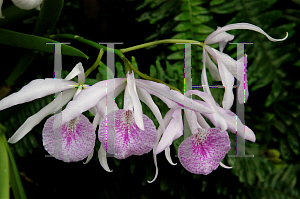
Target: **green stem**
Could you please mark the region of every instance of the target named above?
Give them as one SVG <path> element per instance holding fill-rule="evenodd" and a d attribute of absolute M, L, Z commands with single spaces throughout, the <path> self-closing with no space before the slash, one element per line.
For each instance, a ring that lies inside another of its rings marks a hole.
<path fill-rule="evenodd" d="M 182 95 L 182 92 L 178 89 L 177 88 L 166 83 L 160 80 L 149 76 L 142 73 L 131 64 L 128 59 L 124 56 L 123 55 L 122 60 L 125 62 L 123 63 L 127 62 L 132 70 L 141 77 L 147 80 L 148 80 L 160 83 L 167 85 L 171 89 L 175 90 L 181 93 Z"/>
<path fill-rule="evenodd" d="M 109 48 L 105 46 L 99 44 L 95 42 L 84 38 L 76 35 L 68 34 L 58 34 L 54 35 L 50 35 L 49 38 L 52 39 L 65 38 L 75 40 L 88 45 L 95 48 L 99 50 L 101 50 L 102 47 L 105 52 L 113 52 L 119 56 L 120 58 L 124 55 L 123 54 L 120 50 L 116 49 Z"/>
<path fill-rule="evenodd" d="M 102 47 L 97 58 L 95 62 L 85 73 L 85 78 L 87 78 L 90 73 L 95 69 L 97 68 L 99 64 L 104 53 L 104 51 Z"/>
<path fill-rule="evenodd" d="M 124 49 L 119 49 L 121 50 L 109 48 L 92 41 L 76 35 L 68 34 L 57 34 L 55 35 L 50 35 L 49 38 L 52 39 L 65 38 L 69 39 L 76 40 L 83 43 L 93 47 L 99 50 L 101 50 L 102 47 L 104 51 L 109 52 L 113 52 L 119 56 L 123 61 L 127 71 L 128 69 L 130 73 L 130 68 L 137 74 L 144 79 L 160 83 L 167 85 L 171 89 L 178 91 L 182 93 L 180 90 L 175 87 L 168 84 L 158 79 L 149 76 L 142 73 L 129 62 L 129 60 L 125 57 L 123 53 L 143 48 L 155 45 L 166 43 L 195 43 L 200 46 L 203 46 L 203 43 L 193 40 L 172 39 L 168 39 L 157 41 L 147 43 L 139 45 Z"/>
<path fill-rule="evenodd" d="M 150 42 L 143 44 L 127 48 L 123 49 L 120 49 L 121 52 L 124 53 L 135 50 L 148 47 L 150 46 L 166 43 L 196 43 L 200 46 L 203 46 L 203 43 L 198 41 L 192 40 L 173 39 L 164 39 L 166 40 L 153 41 L 155 42 Z"/>

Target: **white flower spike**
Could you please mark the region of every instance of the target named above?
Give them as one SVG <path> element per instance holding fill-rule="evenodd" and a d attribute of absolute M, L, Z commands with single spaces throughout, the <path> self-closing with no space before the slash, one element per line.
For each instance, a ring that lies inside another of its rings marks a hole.
<path fill-rule="evenodd" d="M 245 103 L 247 100 L 249 94 L 248 90 L 246 70 L 247 64 L 247 54 L 240 60 L 236 61 L 226 54 L 222 53 L 223 50 L 227 42 L 233 40 L 234 36 L 225 32 L 225 31 L 237 29 L 246 29 L 255 31 L 260 33 L 264 35 L 271 41 L 275 42 L 284 40 L 288 37 L 288 33 L 286 31 L 286 36 L 282 39 L 275 39 L 271 37 L 260 28 L 254 25 L 247 23 L 238 23 L 234 24 L 230 24 L 218 29 L 210 34 L 206 39 L 204 43 L 203 50 L 203 59 L 202 57 L 203 65 L 202 75 L 201 79 L 204 91 L 209 94 L 211 94 L 209 89 L 208 84 L 206 73 L 206 64 L 212 76 L 215 80 L 220 81 L 220 76 L 225 89 L 224 97 L 222 103 L 224 109 L 230 109 L 233 103 L 234 98 L 232 88 L 233 90 L 234 77 L 241 82 L 240 86 L 238 90 L 238 98 L 240 103 Z M 215 43 L 219 43 L 220 51 L 211 48 L 208 44 L 213 44 Z M 243 62 L 244 68 L 240 73 L 237 72 L 238 62 Z M 217 71 L 217 68 L 210 58 L 207 54 L 206 51 L 218 65 L 219 74 Z"/>

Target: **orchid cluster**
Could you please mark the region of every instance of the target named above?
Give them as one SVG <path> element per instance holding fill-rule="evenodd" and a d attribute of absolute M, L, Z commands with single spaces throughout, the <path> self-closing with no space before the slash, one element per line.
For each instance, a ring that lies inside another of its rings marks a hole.
<path fill-rule="evenodd" d="M 86 164 L 93 157 L 97 127 L 98 129 L 98 138 L 101 144 L 98 154 L 100 163 L 106 171 L 111 172 L 107 162 L 106 152 L 114 154 L 116 159 L 124 159 L 132 155 L 142 155 L 153 150 L 153 156 L 156 169 L 156 173 L 152 183 L 157 177 L 158 171 L 156 155 L 164 151 L 167 160 L 173 165 L 170 154 L 170 145 L 183 134 L 182 110 L 183 109 L 193 135 L 183 141 L 178 148 L 178 158 L 185 169 L 192 173 L 208 175 L 220 165 L 226 168 L 230 168 L 221 162 L 230 149 L 230 142 L 227 130 L 255 143 L 255 133 L 246 125 L 244 131 L 236 130 L 236 125 L 241 124 L 241 120 L 230 110 L 234 99 L 232 88 L 235 78 L 241 82 L 238 92 L 239 103 L 245 103 L 249 95 L 248 91 L 246 70 L 247 66 L 247 55 L 242 59 L 236 61 L 226 54 L 222 52 L 227 42 L 233 40 L 234 36 L 225 32 L 234 29 L 247 29 L 256 31 L 263 34 L 271 41 L 281 41 L 287 38 L 279 39 L 273 39 L 257 26 L 245 23 L 238 23 L 229 25 L 219 28 L 208 36 L 203 44 L 203 67 L 201 80 L 204 87 L 204 92 L 197 90 L 191 90 L 183 94 L 176 90 L 172 90 L 164 84 L 151 81 L 134 78 L 134 72 L 130 71 L 126 74 L 126 78 L 117 78 L 101 81 L 91 86 L 85 84 L 85 76 L 82 64 L 78 63 L 65 79 L 40 79 L 34 80 L 17 92 L 5 98 L 0 101 L 0 110 L 52 94 L 62 92 L 53 101 L 27 120 L 7 142 L 15 143 L 25 136 L 35 126 L 48 116 L 54 113 L 67 104 L 66 108 L 61 112 L 50 117 L 45 123 L 42 136 L 45 150 L 57 159 L 67 162 L 79 161 L 87 158 Z M 206 72 L 206 65 L 214 79 L 223 83 L 225 90 L 222 104 L 223 108 L 216 103 L 209 90 Z M 158 106 L 154 102 L 150 95 L 154 95 L 162 100 L 170 109 L 163 118 Z M 140 100 L 151 109 L 159 124 L 158 130 L 151 119 L 143 113 L 142 106 Z M 118 107 L 114 100 L 124 89 L 124 105 L 122 109 Z M 92 124 L 82 113 L 89 110 L 94 116 Z M 219 43 L 220 51 L 213 49 L 208 44 Z M 202 100 L 197 100 L 189 98 L 190 95 L 198 95 Z M 114 106 L 107 108 L 107 100 L 114 101 Z M 214 127 L 209 126 L 204 117 L 211 121 Z M 240 62 L 242 62 L 243 70 L 237 70 Z M 70 81 L 78 75 L 78 82 Z"/>

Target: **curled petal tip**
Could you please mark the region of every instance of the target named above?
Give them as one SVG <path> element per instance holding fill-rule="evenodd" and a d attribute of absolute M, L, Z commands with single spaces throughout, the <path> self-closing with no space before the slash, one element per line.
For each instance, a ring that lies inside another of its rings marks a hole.
<path fill-rule="evenodd" d="M 232 167 L 226 166 L 226 165 L 221 162 L 220 161 L 220 166 L 222 166 L 223 168 L 230 169 L 234 167 Z"/>

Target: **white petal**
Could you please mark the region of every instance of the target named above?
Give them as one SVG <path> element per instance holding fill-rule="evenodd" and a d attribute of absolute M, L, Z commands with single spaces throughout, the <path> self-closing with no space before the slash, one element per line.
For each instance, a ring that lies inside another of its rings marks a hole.
<path fill-rule="evenodd" d="M 195 94 L 203 99 L 207 102 L 207 107 L 211 108 L 213 111 L 212 115 L 217 122 L 221 128 L 222 131 L 225 131 L 228 127 L 225 119 L 220 113 L 217 108 L 218 107 L 212 96 L 204 92 L 202 92 L 198 90 L 189 90 L 191 91 L 187 91 L 185 95 Z M 198 103 L 193 103 L 196 104 Z"/>
<path fill-rule="evenodd" d="M 112 92 L 115 92 L 115 95 L 119 94 L 125 87 L 125 83 L 126 79 L 124 78 L 113 78 L 115 79 L 105 80 L 97 83 L 83 90 L 73 101 L 69 102 L 67 106 L 62 112 L 62 124 L 68 122 L 85 111 L 90 109 L 92 107 L 96 106 L 97 103 Z M 55 126 L 52 128 L 56 129 L 60 126 Z M 109 92 L 106 91 L 108 90 Z"/>
<path fill-rule="evenodd" d="M 155 181 L 158 175 L 158 171 L 157 160 L 155 152 L 154 154 L 154 149 L 153 152 L 153 157 L 156 170 L 154 178 L 150 181 L 147 180 L 148 183 L 151 183 Z"/>
<path fill-rule="evenodd" d="M 87 164 L 92 158 L 94 153 L 94 148 L 88 156 L 87 160 L 84 162 L 83 163 L 83 164 Z"/>
<path fill-rule="evenodd" d="M 213 78 L 217 81 L 221 81 L 221 79 L 218 69 L 214 63 L 213 63 L 211 59 L 208 55 L 209 54 L 205 53 L 206 55 L 206 65 L 209 70 L 210 73 Z"/>
<path fill-rule="evenodd" d="M 38 112 L 27 119 L 22 125 L 13 135 L 8 141 L 10 143 L 15 143 L 25 136 L 27 133 L 31 131 L 31 129 L 41 122 L 46 116 L 53 114 L 68 102 L 70 101 L 74 94 L 76 90 L 77 89 L 71 89 L 66 91 L 65 91 L 60 95 L 58 95 L 56 99 L 43 108 Z M 59 104 L 57 103 L 62 102 Z"/>
<path fill-rule="evenodd" d="M 238 63 L 231 58 L 230 60 L 228 55 L 226 58 L 223 56 L 221 55 L 226 55 L 214 49 L 211 50 L 218 56 L 216 56 L 218 64 L 219 71 L 222 81 L 224 88 L 225 86 L 225 91 L 222 103 L 224 109 L 230 109 L 233 103 L 234 99 L 233 91 L 234 77 L 225 65 L 225 64 L 228 65 L 232 66 L 234 69 L 234 64 L 236 69 L 236 65 Z"/>
<path fill-rule="evenodd" d="M 181 110 L 180 109 L 176 109 L 172 115 L 172 118 L 163 135 L 158 145 L 155 150 L 156 155 L 157 154 L 161 152 L 166 148 L 171 145 L 173 141 L 183 135 L 183 125 L 182 121 Z"/>
<path fill-rule="evenodd" d="M 142 101 L 148 106 L 153 113 L 157 120 L 160 125 L 160 127 L 161 125 L 164 132 L 165 128 L 165 127 L 160 110 L 154 102 L 151 96 L 145 89 L 138 87 L 137 86 L 137 91 L 138 95 L 141 100 Z"/>
<path fill-rule="evenodd" d="M 112 97 L 111 95 L 107 95 L 107 98 L 105 97 L 101 100 L 100 101 L 97 105 L 97 110 L 100 114 L 102 118 L 105 118 L 107 114 L 108 115 L 111 112 L 115 110 L 119 110 L 117 105 L 115 101 Z M 111 107 L 108 107 L 106 102 L 109 101 L 111 101 L 114 100 L 114 107 L 112 110 Z"/>
<path fill-rule="evenodd" d="M 211 92 L 210 91 L 208 82 L 206 72 L 206 52 L 204 47 L 203 51 L 202 58 L 203 65 L 201 77 L 201 83 L 203 87 L 204 92 L 205 92 L 211 95 Z"/>
<path fill-rule="evenodd" d="M 165 154 L 166 158 L 171 165 L 177 165 L 177 163 L 173 163 L 173 162 L 170 155 L 170 147 L 168 146 L 165 150 Z"/>
<path fill-rule="evenodd" d="M 149 93 L 158 97 L 167 104 L 168 107 L 174 109 L 180 109 L 187 108 L 195 111 L 199 111 L 201 113 L 205 112 L 206 113 L 211 113 L 214 112 L 210 109 L 199 104 L 191 103 L 191 99 L 185 96 L 179 92 L 174 90 L 169 90 L 171 89 L 167 86 L 163 84 L 151 81 L 144 80 L 140 79 L 136 79 L 136 85 L 144 89 Z"/>
<path fill-rule="evenodd" d="M 134 77 L 134 73 L 132 72 L 130 75 L 128 72 L 127 76 L 127 80 L 128 90 L 132 100 L 134 109 L 134 118 L 137 125 L 141 130 L 144 130 L 144 125 L 142 117 L 143 116 L 142 107 L 142 106 L 139 100 L 136 89 L 135 81 Z"/>
<path fill-rule="evenodd" d="M 13 3 L 19 8 L 25 10 L 30 10 L 39 6 L 42 2 L 42 0 L 12 0 Z"/>
<path fill-rule="evenodd" d="M 124 97 L 123 109 L 125 110 L 129 110 L 133 111 L 133 102 L 129 92 L 129 85 L 127 84 L 125 88 Z"/>
<path fill-rule="evenodd" d="M 78 83 L 80 84 L 84 84 L 85 82 L 85 78 L 84 69 L 81 62 L 79 62 L 72 70 L 67 76 L 65 79 L 68 80 L 70 80 L 77 76 L 78 76 Z"/>
<path fill-rule="evenodd" d="M 106 153 L 105 148 L 104 150 L 102 143 L 99 149 L 98 154 L 99 161 L 101 165 L 104 169 L 105 170 L 108 172 L 112 172 L 114 170 L 110 170 L 110 169 L 107 163 Z"/>
<path fill-rule="evenodd" d="M 220 161 L 220 166 L 222 166 L 223 168 L 230 169 L 234 167 L 230 167 L 225 165 L 221 162 Z"/>
<path fill-rule="evenodd" d="M 196 112 L 195 115 L 196 113 L 198 123 L 199 123 L 202 128 L 211 128 L 208 123 L 207 123 L 203 117 L 200 113 Z"/>
<path fill-rule="evenodd" d="M 198 130 L 196 129 L 201 128 L 202 128 L 197 121 L 197 118 L 195 112 L 187 109 L 184 109 L 185 116 L 186 118 L 192 133 L 193 134 L 199 133 L 198 132 Z"/>
<path fill-rule="evenodd" d="M 57 79 L 47 78 L 45 79 L 37 79 L 32 81 L 28 84 L 26 85 L 20 90 L 6 97 L 0 101 L 0 110 L 2 110 L 10 107 L 13 106 L 31 101 L 35 99 L 41 98 L 48 95 L 63 91 L 72 88 L 72 84 L 73 85 L 77 83 L 73 81 L 62 80 L 64 79 Z"/>
<path fill-rule="evenodd" d="M 271 37 L 260 28 L 259 27 L 252 24 L 246 23 L 238 23 L 234 24 L 230 24 L 218 29 L 210 34 L 206 39 L 205 42 L 206 44 L 210 44 L 206 42 L 210 41 L 213 38 L 217 36 L 219 34 L 229 30 L 238 29 L 247 29 L 255 31 L 260 33 L 264 35 L 271 41 L 281 41 L 285 40 L 288 36 L 288 34 L 286 31 L 286 36 L 282 39 L 275 39 Z"/>
<path fill-rule="evenodd" d="M 213 37 L 212 36 L 209 40 L 207 39 L 205 40 L 205 44 L 210 44 L 219 43 L 221 42 L 226 44 L 227 42 L 232 40 L 234 39 L 234 35 L 229 34 L 224 31 L 218 34 Z M 217 30 L 220 30 L 221 28 L 222 27 L 218 27 Z"/>

